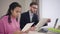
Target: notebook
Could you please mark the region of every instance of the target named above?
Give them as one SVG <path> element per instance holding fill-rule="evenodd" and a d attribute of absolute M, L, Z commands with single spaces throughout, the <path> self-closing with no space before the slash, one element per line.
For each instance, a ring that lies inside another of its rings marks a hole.
<path fill-rule="evenodd" d="M 46 23 L 48 19 L 46 18 L 42 18 L 36 26 L 35 25 L 36 29 L 34 30 L 39 31 L 42 26 Z"/>
<path fill-rule="evenodd" d="M 24 32 L 28 30 L 30 29 L 28 28 L 32 28 L 30 27 L 34 24 L 33 23 L 30 23 L 26 24 L 24 28 L 21 30 Z"/>

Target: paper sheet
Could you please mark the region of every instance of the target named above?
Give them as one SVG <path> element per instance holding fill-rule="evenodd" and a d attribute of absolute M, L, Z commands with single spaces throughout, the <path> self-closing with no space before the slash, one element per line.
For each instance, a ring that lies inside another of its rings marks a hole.
<path fill-rule="evenodd" d="M 38 31 L 47 21 L 47 18 L 42 18 L 36 26 L 35 25 L 36 29 L 34 30 Z"/>
<path fill-rule="evenodd" d="M 22 30 L 23 32 L 29 29 L 33 24 L 34 23 L 30 23 L 26 24 L 24 28 Z"/>

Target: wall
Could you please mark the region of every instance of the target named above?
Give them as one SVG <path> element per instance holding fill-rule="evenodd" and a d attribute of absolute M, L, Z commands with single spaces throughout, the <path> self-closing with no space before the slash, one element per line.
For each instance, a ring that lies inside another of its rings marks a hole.
<path fill-rule="evenodd" d="M 39 3 L 40 1 L 39 7 L 40 5 L 40 9 L 41 17 L 46 18 L 51 18 L 51 23 L 48 24 L 48 27 L 53 27 L 55 23 L 56 18 L 59 18 L 58 25 L 56 27 L 59 25 L 60 25 L 60 0 L 40 0 Z"/>
<path fill-rule="evenodd" d="M 12 2 L 17 2 L 21 4 L 22 6 L 22 13 L 27 11 L 29 7 L 29 5 L 31 2 L 31 0 L 0 0 L 0 17 L 6 14 L 7 11 L 9 6 Z"/>

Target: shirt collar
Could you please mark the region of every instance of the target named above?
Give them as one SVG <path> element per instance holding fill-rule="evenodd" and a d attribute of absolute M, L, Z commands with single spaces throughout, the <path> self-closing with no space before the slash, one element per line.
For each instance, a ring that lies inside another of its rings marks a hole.
<path fill-rule="evenodd" d="M 29 13 L 29 14 L 33 16 L 33 12 L 32 14 L 30 10 Z"/>

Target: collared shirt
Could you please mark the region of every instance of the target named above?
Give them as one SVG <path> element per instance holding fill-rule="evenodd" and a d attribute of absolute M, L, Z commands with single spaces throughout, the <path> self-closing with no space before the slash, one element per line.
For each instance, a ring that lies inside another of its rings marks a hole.
<path fill-rule="evenodd" d="M 32 14 L 30 10 L 29 12 L 30 18 L 30 22 L 32 22 L 33 12 Z"/>

